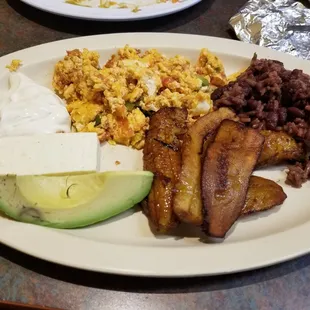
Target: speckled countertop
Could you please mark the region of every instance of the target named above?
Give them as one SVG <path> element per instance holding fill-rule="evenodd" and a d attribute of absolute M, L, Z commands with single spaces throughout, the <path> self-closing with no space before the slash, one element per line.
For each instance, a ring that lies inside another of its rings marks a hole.
<path fill-rule="evenodd" d="M 126 310 L 167 310 L 197 309 L 212 310 L 224 310 L 228 309 L 247 310 L 253 309 L 304 310 L 310 309 L 310 256 L 305 257 L 283 264 L 261 270 L 234 275 L 208 278 L 188 279 L 144 279 L 114 276 L 75 270 L 38 260 L 4 246 L 0 244 L 0 300 L 6 300 L 73 310 L 85 309 Z M 24 48 L 43 43 L 82 35 L 130 31 L 161 31 L 209 35 L 229 38 L 233 36 L 228 27 L 228 20 L 246 0 L 207 0 L 193 8 L 175 15 L 145 22 L 123 23 L 103 23 L 79 21 L 51 15 L 29 7 L 16 0 L 0 0 L 0 56 Z"/>

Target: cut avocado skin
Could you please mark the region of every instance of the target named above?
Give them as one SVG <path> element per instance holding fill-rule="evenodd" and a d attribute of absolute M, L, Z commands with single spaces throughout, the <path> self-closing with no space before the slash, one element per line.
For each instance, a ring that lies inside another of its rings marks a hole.
<path fill-rule="evenodd" d="M 28 177 L 4 176 L 0 177 L 0 210 L 10 217 L 18 221 L 49 227 L 63 229 L 77 228 L 91 225 L 105 220 L 121 213 L 133 207 L 144 199 L 148 194 L 151 188 L 153 179 L 153 174 L 147 171 L 133 172 L 107 172 L 103 173 L 105 178 L 105 185 L 101 192 L 91 201 L 72 208 L 42 208 L 33 201 L 29 202 L 22 194 L 18 184 L 21 178 L 30 178 Z"/>

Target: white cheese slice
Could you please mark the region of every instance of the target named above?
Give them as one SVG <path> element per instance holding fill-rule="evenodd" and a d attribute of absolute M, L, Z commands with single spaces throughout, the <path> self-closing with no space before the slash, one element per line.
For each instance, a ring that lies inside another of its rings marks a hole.
<path fill-rule="evenodd" d="M 17 136 L 0 138 L 0 175 L 56 175 L 69 174 L 88 173 L 100 171 L 100 148 L 98 138 L 96 133 L 59 133 L 57 134 L 51 134 L 27 136 Z"/>

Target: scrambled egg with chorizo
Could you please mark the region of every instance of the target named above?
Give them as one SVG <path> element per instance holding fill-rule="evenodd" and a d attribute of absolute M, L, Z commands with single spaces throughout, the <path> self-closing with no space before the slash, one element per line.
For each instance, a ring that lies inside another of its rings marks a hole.
<path fill-rule="evenodd" d="M 214 89 L 227 83 L 227 79 L 225 75 L 223 65 L 220 60 L 206 49 L 202 50 L 196 64 L 192 64 L 189 59 L 179 55 L 172 57 L 167 57 L 154 49 L 143 52 L 137 49 L 126 46 L 113 54 L 104 66 L 99 66 L 99 53 L 86 49 L 68 51 L 66 56 L 56 64 L 53 79 L 53 86 L 57 94 L 66 101 L 73 125 L 77 132 L 96 132 L 101 142 L 105 141 L 130 146 L 139 149 L 143 148 L 144 144 L 145 133 L 148 128 L 150 114 L 164 107 L 183 107 L 188 109 L 191 119 L 207 113 L 212 107 L 210 95 Z"/>
<path fill-rule="evenodd" d="M 22 65 L 22 60 L 17 59 L 13 59 L 10 64 L 6 66 L 7 70 L 8 68 L 10 72 L 16 72 Z"/>

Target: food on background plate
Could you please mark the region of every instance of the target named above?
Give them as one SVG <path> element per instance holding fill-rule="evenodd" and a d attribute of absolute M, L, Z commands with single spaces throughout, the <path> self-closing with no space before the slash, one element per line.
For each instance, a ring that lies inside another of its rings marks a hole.
<path fill-rule="evenodd" d="M 190 119 L 208 113 L 212 107 L 210 96 L 215 88 L 226 83 L 226 78 L 221 61 L 207 50 L 203 49 L 196 64 L 183 56 L 177 55 L 173 57 L 167 57 L 154 49 L 143 51 L 126 46 L 117 51 L 102 67 L 99 63 L 99 53 L 85 49 L 68 51 L 66 56 L 56 64 L 53 79 L 53 86 L 57 94 L 66 101 L 73 125 L 78 132 L 96 132 L 101 142 L 106 141 L 131 146 L 138 149 L 143 149 L 146 131 L 149 125 L 149 115 L 165 107 L 178 107 L 187 109 Z"/>
<path fill-rule="evenodd" d="M 98 0 L 65 0 L 66 3 L 85 7 L 89 7 L 107 9 L 111 8 L 112 9 L 130 9 L 132 13 L 136 13 L 140 11 L 142 7 L 152 5 L 169 2 L 175 4 L 183 1 L 181 0 L 134 0 L 136 1 L 130 0 L 124 1 Z"/>
<path fill-rule="evenodd" d="M 178 181 L 181 168 L 181 140 L 187 128 L 187 110 L 176 108 L 162 108 L 151 118 L 150 129 L 147 134 L 143 152 L 144 156 L 144 169 L 154 173 L 154 181 L 145 206 L 145 213 L 147 214 L 152 226 L 159 232 L 166 232 L 177 226 L 178 220 L 173 210 L 173 199 L 175 187 Z"/>
<path fill-rule="evenodd" d="M 260 177 L 255 176 L 251 176 L 248 190 L 244 207 L 241 211 L 242 215 L 246 215 L 259 212 L 268 210 L 283 203 L 287 197 L 283 190 L 281 186 L 271 180 Z"/>
<path fill-rule="evenodd" d="M 181 170 L 178 182 L 176 183 L 173 204 L 174 211 L 178 218 L 184 222 L 190 223 L 196 225 L 201 225 L 203 222 L 201 194 L 201 159 L 203 152 L 203 148 L 205 147 L 213 141 L 219 126 L 224 119 L 235 119 L 235 115 L 234 112 L 227 108 L 222 108 L 215 112 L 206 115 L 200 118 L 188 129 L 183 138 L 183 141 L 181 149 Z"/>
<path fill-rule="evenodd" d="M 243 124 L 228 120 L 224 120 L 221 125 L 213 143 L 208 147 L 202 166 L 201 186 L 204 218 L 203 228 L 210 235 L 216 237 L 223 238 L 240 215 L 245 203 L 250 178 L 261 152 L 265 138 L 256 130 L 245 127 Z"/>
<path fill-rule="evenodd" d="M 0 177 L 0 210 L 10 217 L 16 220 L 33 224 L 57 228 L 74 228 L 87 226 L 105 220 L 123 212 L 133 207 L 140 202 L 146 197 L 150 190 L 153 178 L 153 174 L 145 171 L 131 171 L 127 172 L 107 172 L 91 174 L 58 176 L 4 176 Z"/>

